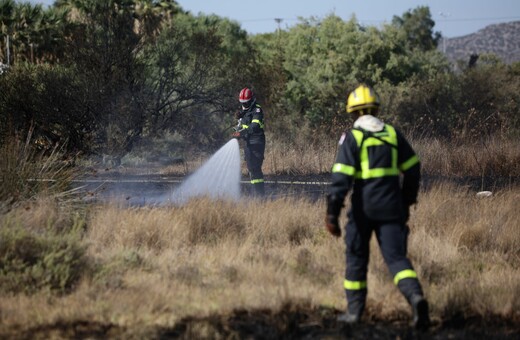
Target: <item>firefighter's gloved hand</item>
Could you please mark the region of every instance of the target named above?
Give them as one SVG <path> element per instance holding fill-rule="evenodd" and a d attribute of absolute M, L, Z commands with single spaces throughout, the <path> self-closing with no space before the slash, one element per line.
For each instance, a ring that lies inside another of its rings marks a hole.
<path fill-rule="evenodd" d="M 241 136 L 240 132 L 239 131 L 235 131 L 234 133 L 233 131 L 232 137 L 235 138 L 239 139 Z"/>
<path fill-rule="evenodd" d="M 340 237 L 341 235 L 341 229 L 339 226 L 338 217 L 334 215 L 328 214 L 326 216 L 325 224 L 326 222 L 326 227 L 329 233 L 336 237 Z"/>
<path fill-rule="evenodd" d="M 405 225 L 408 221 L 410 216 L 410 210 L 413 204 L 414 203 L 410 204 L 405 202 L 403 206 L 403 217 L 404 223 Z"/>
<path fill-rule="evenodd" d="M 243 117 L 243 113 L 241 111 L 237 111 L 236 113 L 235 111 L 235 115 L 234 113 L 236 119 L 239 119 Z"/>
<path fill-rule="evenodd" d="M 404 223 L 405 225 L 408 221 L 410 216 L 410 206 L 405 206 L 403 210 L 404 210 L 403 213 L 403 217 Z"/>

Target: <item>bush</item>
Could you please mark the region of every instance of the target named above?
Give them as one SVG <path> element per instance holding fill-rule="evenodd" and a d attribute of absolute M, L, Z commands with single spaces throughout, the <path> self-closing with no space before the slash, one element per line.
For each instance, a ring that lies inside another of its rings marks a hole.
<path fill-rule="evenodd" d="M 0 116 L 0 143 L 4 143 L 5 139 L 16 133 L 26 136 L 32 128 L 34 138 L 40 140 L 40 148 L 51 149 L 56 143 L 65 144 L 69 151 L 87 150 L 91 147 L 90 140 L 93 131 L 92 114 L 85 98 L 86 94 L 82 85 L 73 69 L 60 66 L 21 64 L 11 68 L 9 72 L 0 77 Z"/>
<path fill-rule="evenodd" d="M 40 229 L 38 233 L 33 232 L 17 223 L 3 220 L 0 231 L 0 291 L 7 293 L 34 293 L 40 290 L 49 290 L 55 293 L 68 293 L 79 280 L 88 265 L 85 246 L 80 243 L 79 231 L 82 226 L 82 222 L 76 222 L 69 233 L 59 234 L 51 229 L 44 230 L 44 232 Z"/>
<path fill-rule="evenodd" d="M 442 137 L 462 141 L 474 140 L 491 136 L 512 137 L 517 136 L 520 131 L 520 122 L 518 115 L 520 108 L 520 98 L 518 92 L 520 84 L 520 78 L 515 74 L 514 69 L 501 64 L 495 65 L 484 65 L 473 69 L 469 69 L 459 74 L 440 73 L 430 80 L 412 79 L 406 83 L 399 92 L 398 100 L 394 100 L 393 112 L 389 112 L 400 126 L 419 137 Z"/>

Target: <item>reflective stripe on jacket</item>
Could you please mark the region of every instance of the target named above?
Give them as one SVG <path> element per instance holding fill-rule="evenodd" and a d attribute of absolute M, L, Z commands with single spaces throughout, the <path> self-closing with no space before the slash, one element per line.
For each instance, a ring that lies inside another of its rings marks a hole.
<path fill-rule="evenodd" d="M 416 202 L 420 178 L 420 166 L 419 159 L 402 134 L 391 125 L 385 124 L 381 131 L 373 132 L 355 128 L 343 135 L 339 148 L 336 161 L 332 169 L 332 182 L 330 193 L 343 200 L 348 191 L 353 187 L 352 206 L 354 213 L 361 212 L 376 220 L 389 220 L 401 218 L 404 207 Z M 400 182 L 400 174 L 403 174 L 403 183 Z"/>
<path fill-rule="evenodd" d="M 254 144 L 258 144 L 265 143 L 264 124 L 264 116 L 262 108 L 259 104 L 255 103 L 250 108 L 246 110 L 242 110 L 241 128 L 245 130 L 243 136 L 247 143 Z"/>

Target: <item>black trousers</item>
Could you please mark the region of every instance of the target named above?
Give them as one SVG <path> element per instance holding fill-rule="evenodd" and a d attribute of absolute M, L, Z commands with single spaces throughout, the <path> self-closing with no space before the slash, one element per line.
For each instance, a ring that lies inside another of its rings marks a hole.
<path fill-rule="evenodd" d="M 264 195 L 265 191 L 264 186 L 264 181 L 262 169 L 262 166 L 264 158 L 265 147 L 265 143 L 253 144 L 246 143 L 244 147 L 244 153 L 246 162 L 250 177 L 251 184 L 253 185 L 254 191 L 256 195 Z"/>
<path fill-rule="evenodd" d="M 409 229 L 404 221 L 376 221 L 368 218 L 361 212 L 355 212 L 351 210 L 348 214 L 345 239 L 346 245 L 346 260 L 345 289 L 350 312 L 359 313 L 364 308 L 367 292 L 366 284 L 369 259 L 369 245 L 372 234 L 375 234 L 383 257 L 395 283 L 408 302 L 413 294 L 423 295 L 422 289 L 410 261 L 407 257 L 407 241 Z"/>

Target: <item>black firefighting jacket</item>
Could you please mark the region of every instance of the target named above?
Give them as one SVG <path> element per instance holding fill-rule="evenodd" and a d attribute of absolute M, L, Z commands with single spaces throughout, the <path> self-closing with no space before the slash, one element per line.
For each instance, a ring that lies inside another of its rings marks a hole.
<path fill-rule="evenodd" d="M 240 133 L 241 137 L 245 139 L 248 144 L 265 144 L 264 123 L 264 116 L 263 111 L 260 105 L 255 102 L 251 105 L 249 109 L 241 110 L 240 113 L 239 128 L 241 131 Z"/>
<path fill-rule="evenodd" d="M 338 215 L 346 195 L 352 187 L 351 207 L 355 214 L 362 213 L 373 220 L 392 220 L 402 218 L 408 211 L 410 205 L 416 202 L 419 188 L 420 176 L 420 162 L 414 151 L 401 133 L 390 125 L 385 124 L 381 131 L 370 132 L 360 128 L 354 128 L 344 133 L 340 140 L 336 161 L 332 169 L 332 182 L 328 197 L 328 214 Z"/>

